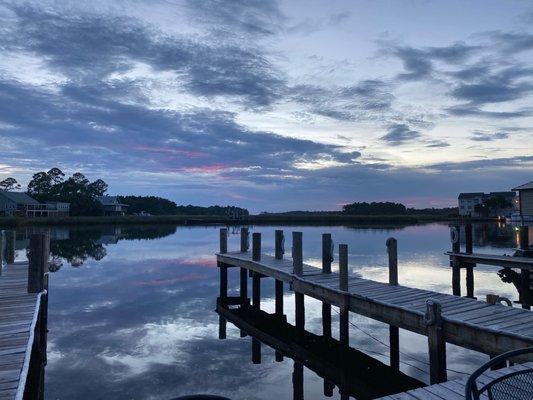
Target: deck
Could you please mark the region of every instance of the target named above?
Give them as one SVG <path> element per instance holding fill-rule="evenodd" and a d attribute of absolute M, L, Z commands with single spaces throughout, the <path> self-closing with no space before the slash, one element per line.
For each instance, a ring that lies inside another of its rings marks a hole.
<path fill-rule="evenodd" d="M 465 400 L 465 389 L 467 378 L 464 379 L 448 381 L 440 384 L 432 385 L 417 389 L 380 398 L 380 400 L 461 400 Z M 486 372 L 477 379 L 477 382 L 484 384 L 509 373 L 529 368 L 533 368 L 533 362 L 523 364 Z M 527 398 L 523 388 L 515 389 L 523 396 L 519 398 Z M 488 396 L 482 396 L 482 400 L 488 400 Z"/>
<path fill-rule="evenodd" d="M 35 338 L 35 330 L 41 307 L 41 301 L 42 293 L 28 293 L 28 263 L 16 263 L 5 266 L 0 277 L 0 400 L 15 399 L 22 399 L 28 374 L 31 354 Z"/>

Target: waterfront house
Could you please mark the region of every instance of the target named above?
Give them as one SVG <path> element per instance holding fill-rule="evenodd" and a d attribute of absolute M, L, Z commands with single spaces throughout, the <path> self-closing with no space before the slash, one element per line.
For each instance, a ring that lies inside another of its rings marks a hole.
<path fill-rule="evenodd" d="M 48 210 L 48 216 L 69 216 L 70 214 L 70 203 L 62 202 L 46 202 L 47 212 Z"/>
<path fill-rule="evenodd" d="M 529 220 L 533 220 L 533 181 L 528 182 L 511 190 L 518 192 L 518 211 L 522 219 Z"/>
<path fill-rule="evenodd" d="M 25 193 L 21 192 L 0 191 L 0 215 L 7 216 L 37 217 L 44 217 L 48 215 L 48 211 L 45 204 L 42 204 Z"/>
<path fill-rule="evenodd" d="M 98 197 L 98 201 L 103 205 L 106 216 L 118 216 L 125 215 L 128 205 L 120 202 L 118 196 L 109 196 L 105 195 L 107 196 L 102 196 Z"/>
<path fill-rule="evenodd" d="M 458 198 L 459 214 L 462 216 L 476 217 L 480 216 L 476 209 L 475 205 L 480 205 L 483 203 L 484 195 L 486 195 L 482 192 L 476 192 L 472 193 L 460 193 Z"/>
<path fill-rule="evenodd" d="M 474 217 L 489 216 L 493 217 L 504 216 L 508 217 L 515 211 L 516 203 L 516 193 L 513 191 L 508 191 L 504 192 L 491 192 L 487 194 L 482 192 L 466 193 L 460 193 L 458 198 L 459 214 L 462 216 Z M 493 200 L 496 199 L 502 199 L 509 206 L 491 206 L 486 210 L 484 215 L 480 207 L 486 204 L 489 200 Z"/>

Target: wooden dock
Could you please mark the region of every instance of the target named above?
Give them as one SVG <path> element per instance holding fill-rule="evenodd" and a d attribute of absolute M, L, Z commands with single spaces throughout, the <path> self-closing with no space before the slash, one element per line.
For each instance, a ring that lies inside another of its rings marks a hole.
<path fill-rule="evenodd" d="M 432 385 L 417 389 L 380 398 L 379 400 L 465 400 L 465 389 L 467 378 L 463 379 L 453 380 L 438 384 Z M 487 371 L 476 380 L 481 384 L 485 384 L 510 373 L 520 371 L 526 369 L 533 368 L 533 362 L 517 365 L 492 371 Z M 517 387 L 517 396 L 508 398 L 519 398 L 524 399 L 532 393 L 524 393 L 524 389 Z M 488 400 L 488 397 L 485 395 L 481 397 L 484 400 Z"/>
<path fill-rule="evenodd" d="M 222 228 L 220 236 L 220 252 L 216 255 L 220 273 L 220 299 L 227 298 L 227 267 L 241 267 L 241 299 L 247 298 L 247 284 L 248 270 L 252 275 L 252 305 L 259 310 L 260 294 L 260 280 L 266 276 L 276 279 L 276 309 L 283 309 L 283 282 L 289 285 L 295 293 L 296 328 L 303 329 L 305 324 L 304 294 L 323 301 L 323 316 L 330 320 L 331 305 L 340 307 L 340 341 L 348 345 L 348 312 L 351 311 L 391 325 L 391 348 L 398 348 L 398 327 L 428 336 L 431 384 L 447 381 L 446 364 L 446 342 L 492 355 L 515 349 L 533 346 L 533 315 L 530 311 L 496 304 L 491 304 L 473 299 L 402 286 L 398 285 L 396 240 L 392 238 L 387 241 L 389 260 L 389 283 L 377 282 L 348 275 L 348 246 L 343 244 L 339 245 L 339 273 L 331 271 L 332 249 L 331 235 L 323 234 L 323 260 L 322 269 L 303 263 L 302 232 L 293 232 L 292 260 L 283 259 L 283 231 L 276 231 L 275 256 L 261 254 L 261 233 L 254 233 L 252 253 L 248 251 L 248 232 L 245 227 L 241 232 L 241 251 L 227 252 L 227 231 Z M 397 363 L 398 356 L 391 355 L 391 363 Z"/>
<path fill-rule="evenodd" d="M 43 368 L 46 358 L 47 279 L 46 270 L 48 261 L 47 255 L 48 248 L 46 235 L 32 235 L 31 242 L 32 255 L 29 262 L 12 262 L 1 269 L 0 282 L 0 400 L 41 399 L 43 391 Z"/>

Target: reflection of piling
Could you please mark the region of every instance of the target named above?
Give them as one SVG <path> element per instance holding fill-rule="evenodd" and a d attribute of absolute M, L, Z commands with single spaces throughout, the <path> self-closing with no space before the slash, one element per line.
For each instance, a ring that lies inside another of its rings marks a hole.
<path fill-rule="evenodd" d="M 252 363 L 255 364 L 261 364 L 261 343 L 258 339 L 252 338 Z"/>
<path fill-rule="evenodd" d="M 294 274 L 298 277 L 303 277 L 303 259 L 302 236 L 302 232 L 293 232 L 293 241 L 292 248 L 293 266 Z M 305 313 L 304 294 L 299 292 L 295 291 L 295 318 L 296 326 L 298 330 L 303 330 L 305 327 Z"/>
<path fill-rule="evenodd" d="M 303 364 L 294 360 L 293 373 L 293 400 L 304 400 L 304 387 Z"/>

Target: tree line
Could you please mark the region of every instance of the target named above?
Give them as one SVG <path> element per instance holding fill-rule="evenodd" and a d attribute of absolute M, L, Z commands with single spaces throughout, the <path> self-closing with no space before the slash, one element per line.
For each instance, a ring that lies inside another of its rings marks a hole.
<path fill-rule="evenodd" d="M 74 173 L 72 176 L 68 177 L 58 168 L 53 168 L 48 171 L 43 171 L 33 174 L 32 178 L 28 184 L 26 193 L 31 197 L 40 202 L 61 202 L 70 203 L 70 214 L 74 216 L 80 216 L 103 215 L 104 211 L 103 207 L 97 199 L 100 196 L 104 195 L 108 188 L 108 186 L 102 179 L 98 179 L 92 182 L 79 172 Z M 13 178 L 7 178 L 0 182 L 0 190 L 15 190 L 20 189 L 20 184 Z"/>

